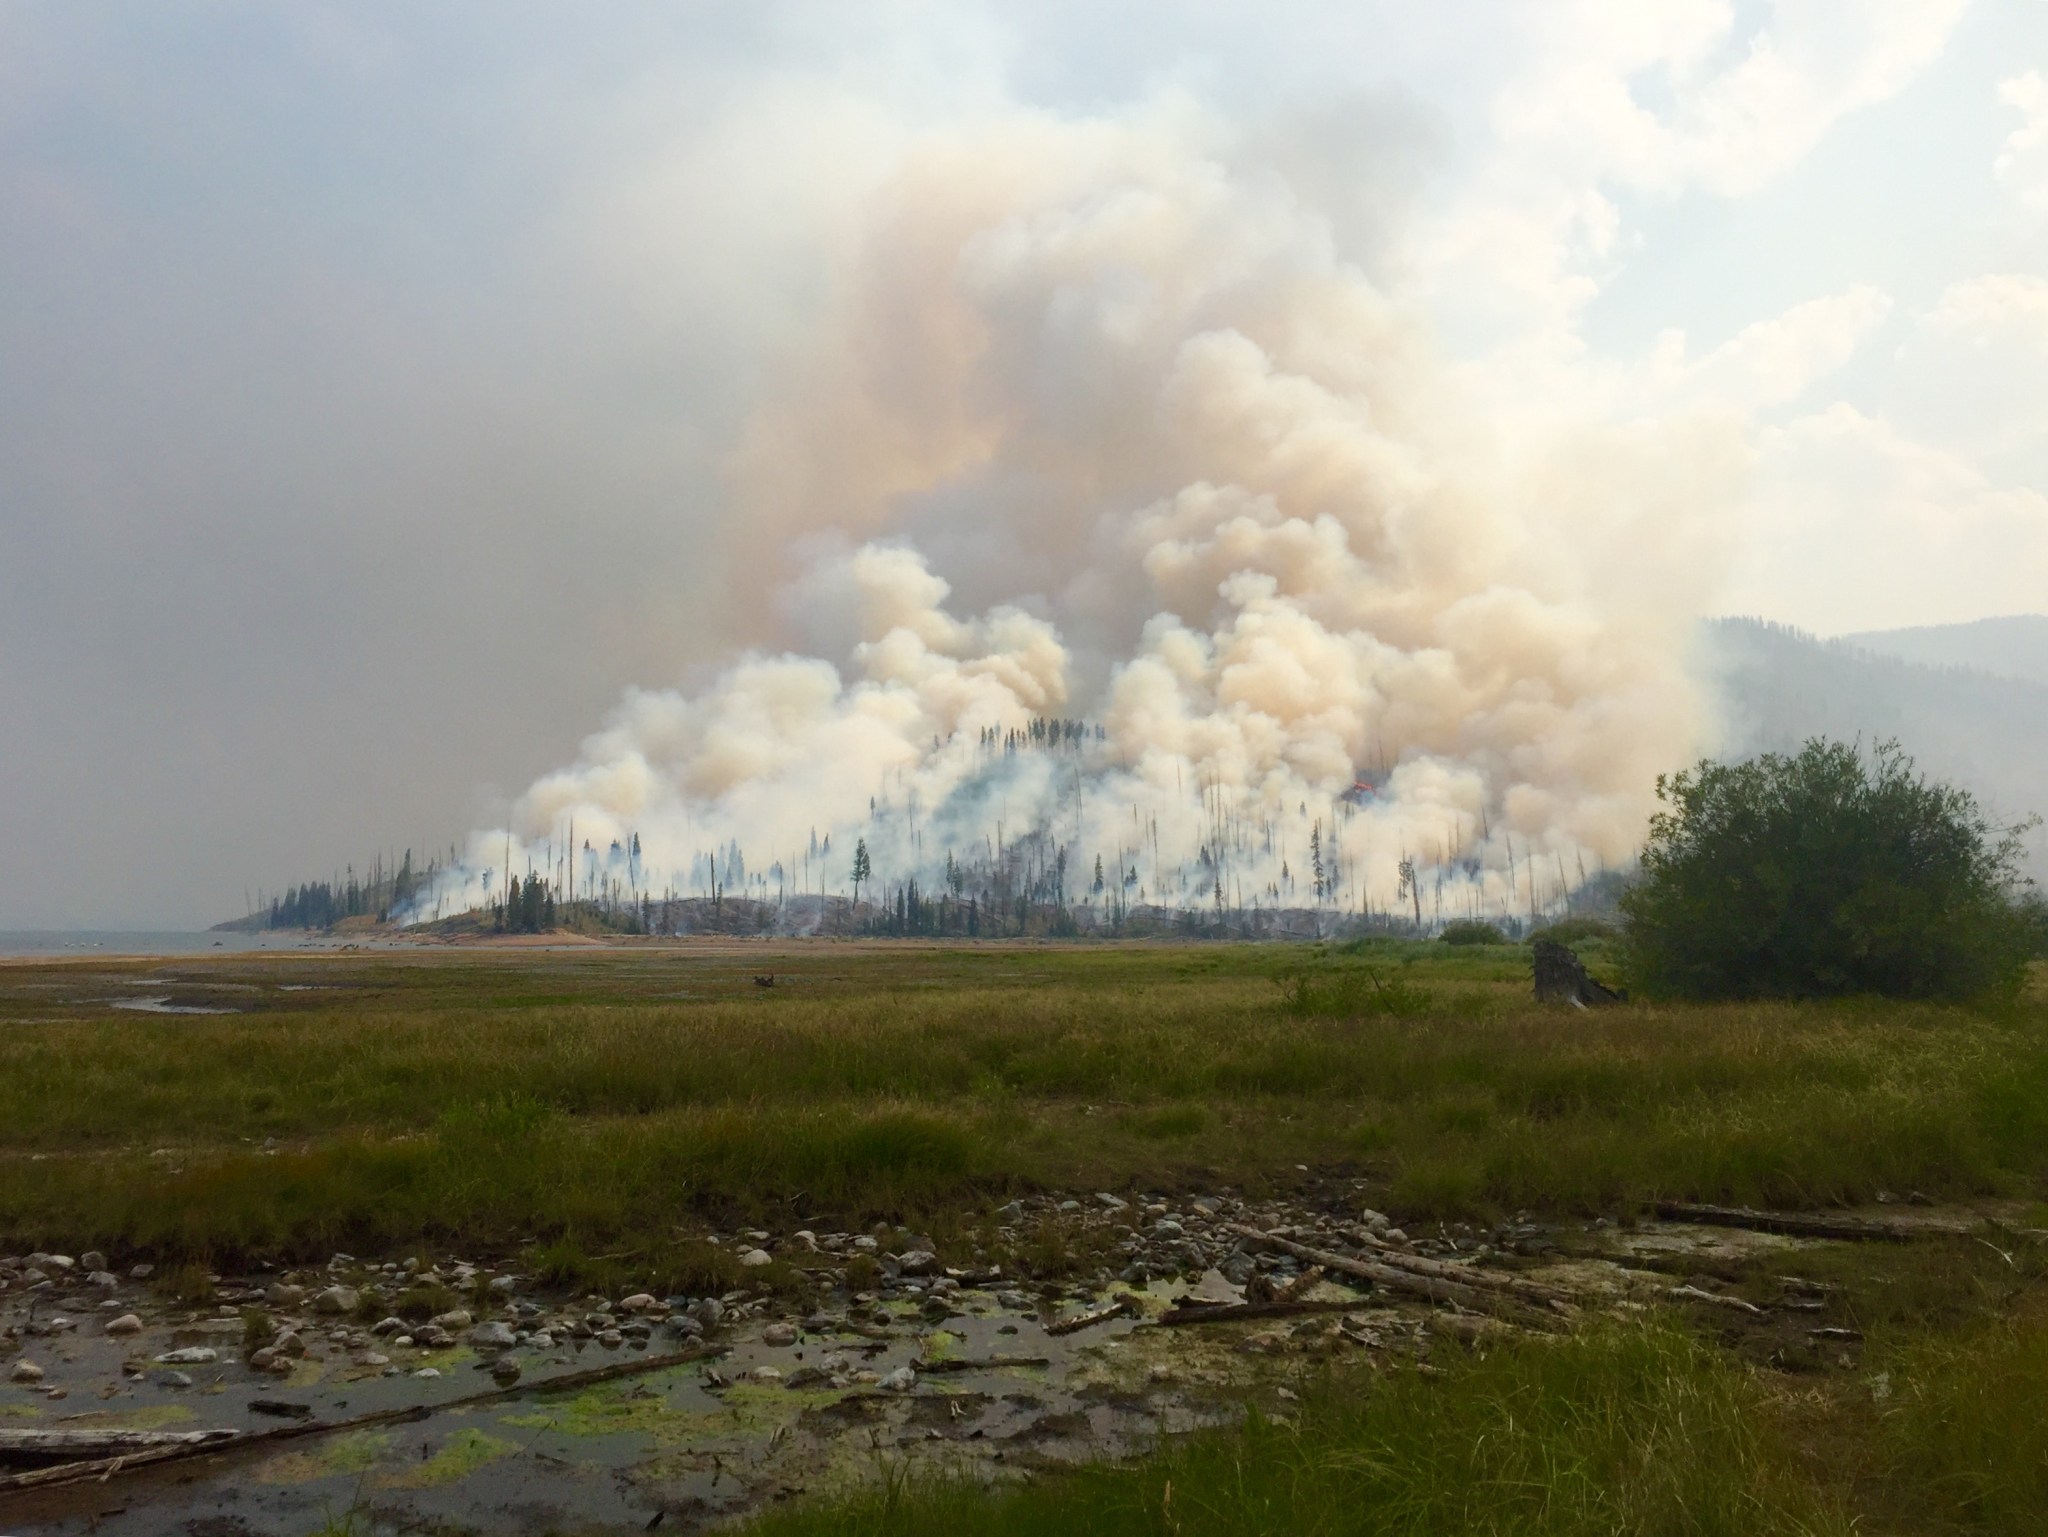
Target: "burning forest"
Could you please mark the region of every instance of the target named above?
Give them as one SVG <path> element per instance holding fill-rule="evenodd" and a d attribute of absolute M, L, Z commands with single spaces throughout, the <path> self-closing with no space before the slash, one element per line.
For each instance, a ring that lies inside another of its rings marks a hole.
<path fill-rule="evenodd" d="M 1620 431 L 1489 415 L 1475 389 L 1433 355 L 1427 324 L 1334 254 L 1322 217 L 1175 123 L 1076 126 L 1031 118 L 926 151 L 874 202 L 828 325 L 760 408 L 731 465 L 732 660 L 703 687 L 630 691 L 570 765 L 541 779 L 419 888 L 401 918 L 501 913 L 508 884 L 634 927 L 976 933 L 1200 925 L 1248 933 L 1551 915 L 1634 853 L 1657 775 L 1698 745 L 1701 717 L 1687 665 L 1686 550 L 1667 530 L 1719 494 L 1726 448 L 1713 424 L 1676 420 Z"/>

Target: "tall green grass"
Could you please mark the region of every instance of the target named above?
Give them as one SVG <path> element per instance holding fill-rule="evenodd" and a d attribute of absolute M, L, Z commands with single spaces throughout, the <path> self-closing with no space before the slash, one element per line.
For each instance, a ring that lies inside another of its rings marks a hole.
<path fill-rule="evenodd" d="M 1614 1009 L 1590 1015 L 1537 1008 L 1490 974 L 1497 960 L 1385 946 L 1333 961 L 1290 952 L 1010 952 L 1000 957 L 825 952 L 789 984 L 764 994 L 744 975 L 704 982 L 679 962 L 525 959 L 493 968 L 365 963 L 362 986 L 272 1012 L 161 1021 L 103 1017 L 0 1028 L 0 1242 L 142 1247 L 172 1258 L 445 1240 L 488 1244 L 570 1236 L 609 1247 L 663 1237 L 697 1217 L 915 1214 L 1023 1189 L 1292 1181 L 1296 1164 L 1370 1174 L 1405 1217 L 1427 1219 L 1523 1208 L 1592 1215 L 1663 1197 L 1822 1203 L 1906 1187 L 1945 1195 L 2022 1188 L 2048 1168 L 2048 1012 L 2039 1001 L 1999 1013 L 1863 1003 Z M 22 967 L 0 976 L 0 1013 L 13 985 L 62 971 Z M 212 974 L 261 982 L 280 973 L 244 962 Z M 358 973 L 331 960 L 320 974 L 345 982 Z M 663 1001 L 686 980 L 706 996 Z"/>
<path fill-rule="evenodd" d="M 1430 1377 L 1413 1369 L 1327 1378 L 1309 1390 L 1289 1422 L 1254 1415 L 1246 1425 L 1174 1441 L 1140 1462 L 1089 1467 L 1033 1484 L 993 1490 L 974 1480 L 883 1478 L 859 1491 L 769 1514 L 747 1528 L 754 1537 L 954 1537 L 1098 1534 L 1102 1537 L 1237 1537 L 1249 1533 L 1285 1533 L 1292 1537 L 1444 1537 L 1499 1533 L 1499 1537 L 1816 1537 L 1853 1530 L 1836 1499 L 1814 1485 L 1789 1451 L 1776 1402 L 1750 1373 L 1673 1326 L 1606 1327 L 1562 1343 L 1516 1343 L 1482 1357 L 1454 1354 Z"/>

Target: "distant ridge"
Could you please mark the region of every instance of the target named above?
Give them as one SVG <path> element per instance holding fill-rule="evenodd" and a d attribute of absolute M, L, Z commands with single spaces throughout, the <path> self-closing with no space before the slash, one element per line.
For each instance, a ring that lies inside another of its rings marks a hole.
<path fill-rule="evenodd" d="M 2014 615 L 1956 624 L 1853 633 L 1839 637 L 1840 643 L 1877 654 L 1936 667 L 1962 667 L 2029 682 L 2048 684 L 2048 615 Z"/>
<path fill-rule="evenodd" d="M 1706 673 L 1719 697 L 1721 733 L 1714 756 L 1735 757 L 1795 749 L 1814 735 L 1868 742 L 1895 738 L 1927 774 L 1968 788 L 1998 821 L 2015 821 L 2032 812 L 2048 813 L 2048 653 L 2038 678 L 2003 674 L 1956 660 L 1969 646 L 1931 646 L 1926 657 L 1909 659 L 1881 651 L 1872 639 L 1968 631 L 1997 638 L 2039 633 L 2048 644 L 2048 619 L 2029 617 L 1920 631 L 1900 631 L 1824 640 L 1794 628 L 1750 618 L 1710 620 L 1703 628 Z M 2033 875 L 2048 882 L 2048 837 L 2038 831 L 2029 838 Z"/>

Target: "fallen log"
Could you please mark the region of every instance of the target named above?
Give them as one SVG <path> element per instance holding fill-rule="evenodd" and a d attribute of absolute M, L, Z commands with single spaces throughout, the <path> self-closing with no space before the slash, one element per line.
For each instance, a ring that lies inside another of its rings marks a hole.
<path fill-rule="evenodd" d="M 1045 1332 L 1052 1336 L 1062 1336 L 1105 1322 L 1129 1312 L 1132 1307 L 1132 1299 L 1126 1295 L 1106 1304 L 1045 1324 Z"/>
<path fill-rule="evenodd" d="M 1553 1306 L 1570 1303 L 1575 1299 L 1557 1288 L 1520 1276 L 1468 1266 L 1453 1265 L 1401 1250 L 1362 1230 L 1348 1231 L 1345 1235 L 1373 1249 L 1380 1262 L 1415 1273 L 1511 1293 L 1540 1306 Z"/>
<path fill-rule="evenodd" d="M 1860 1241 L 1908 1242 L 1931 1237 L 1967 1236 L 1972 1229 L 1965 1225 L 1935 1221 L 1893 1221 L 1881 1219 L 1778 1212 L 1690 1203 L 1659 1202 L 1654 1210 L 1662 1220 L 1799 1237 Z"/>
<path fill-rule="evenodd" d="M 1532 1327 L 1555 1327 L 1555 1319 L 1497 1291 L 1440 1276 L 1379 1262 L 1357 1259 L 1303 1245 L 1243 1224 L 1229 1224 L 1226 1229 L 1240 1236 L 1325 1267 L 1329 1270 L 1367 1280 L 1388 1290 L 1416 1296 L 1435 1303 L 1451 1303 L 1472 1311 L 1492 1313 Z"/>
<path fill-rule="evenodd" d="M 682 1351 L 613 1363 L 438 1402 L 373 1411 L 339 1420 L 290 1425 L 260 1431 L 237 1432 L 195 1443 L 146 1447 L 128 1453 L 76 1461 L 0 1478 L 0 1493 L 91 1480 L 104 1481 L 133 1469 L 206 1455 L 215 1455 L 373 1425 L 416 1421 L 447 1410 L 582 1387 L 729 1354 L 730 1346 L 698 1344 Z"/>
<path fill-rule="evenodd" d="M 0 1464 L 36 1464 L 120 1455 L 160 1448 L 216 1444 L 240 1434 L 232 1428 L 179 1432 L 78 1428 L 72 1429 L 0 1429 Z"/>
<path fill-rule="evenodd" d="M 1356 1298 L 1339 1301 L 1304 1301 L 1257 1303 L 1184 1303 L 1169 1310 L 1157 1320 L 1160 1325 L 1174 1327 L 1199 1324 L 1325 1313 L 1358 1311 L 1360 1304 Z"/>
<path fill-rule="evenodd" d="M 1744 1312 L 1753 1315 L 1762 1315 L 1763 1309 L 1743 1299 L 1712 1292 L 1693 1285 L 1688 1284 L 1666 1289 L 1668 1295 L 1679 1300 L 1699 1302 Z"/>

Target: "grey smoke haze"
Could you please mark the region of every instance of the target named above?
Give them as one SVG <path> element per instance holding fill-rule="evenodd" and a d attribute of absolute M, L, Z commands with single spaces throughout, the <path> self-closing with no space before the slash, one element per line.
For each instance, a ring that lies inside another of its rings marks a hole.
<path fill-rule="evenodd" d="M 2037 607 L 2048 580 L 2040 395 L 2048 346 L 2048 103 L 2026 66 L 2047 44 L 2040 10 L 1922 3 L 1732 7 L 1674 0 L 1615 12 L 1565 5 L 1191 7 L 989 9 L 927 6 L 567 9 L 410 7 L 0 7 L 0 923 L 203 922 L 238 910 L 246 887 L 313 877 L 380 848 L 455 842 L 564 762 L 628 685 L 702 687 L 739 642 L 795 640 L 761 618 L 792 553 L 768 529 L 867 531 L 820 485 L 778 524 L 735 489 L 734 451 L 830 341 L 876 193 L 933 144 L 1037 114 L 1082 129 L 1177 113 L 1196 149 L 1273 180 L 1431 343 L 1456 386 L 1513 435 L 1705 421 L 1732 435 L 1742 475 L 1699 526 L 1669 511 L 1688 606 L 1743 607 L 1827 630 L 1938 622 Z M 915 537 L 968 615 L 1055 584 L 1003 568 L 999 485 L 950 502 L 943 484 L 879 521 Z M 832 421 L 807 402 L 797 416 L 818 440 Z M 1897 207 L 1927 210 L 1900 240 Z"/>

